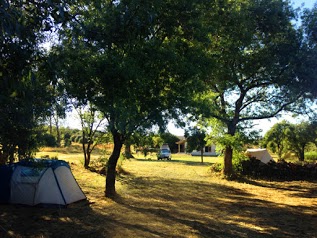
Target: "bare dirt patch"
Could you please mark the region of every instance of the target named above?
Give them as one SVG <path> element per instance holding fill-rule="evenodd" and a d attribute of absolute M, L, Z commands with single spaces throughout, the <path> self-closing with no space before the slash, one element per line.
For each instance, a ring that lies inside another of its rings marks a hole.
<path fill-rule="evenodd" d="M 60 208 L 37 208 L 8 205 L 0 205 L 0 237 L 227 237 L 306 237 L 312 238 L 317 237 L 317 182 L 294 181 L 290 182 L 271 182 L 258 180 L 247 183 L 242 183 L 227 181 L 211 176 L 209 172 L 210 161 L 204 164 L 199 163 L 199 159 L 189 159 L 175 159 L 171 161 L 162 161 L 142 159 L 133 159 L 123 162 L 123 169 L 129 173 L 119 176 L 117 184 L 118 198 L 113 201 L 104 197 L 104 188 L 105 178 L 95 173 L 85 170 L 80 163 L 71 163 L 74 175 L 88 198 L 88 202 L 74 204 L 65 209 Z"/>

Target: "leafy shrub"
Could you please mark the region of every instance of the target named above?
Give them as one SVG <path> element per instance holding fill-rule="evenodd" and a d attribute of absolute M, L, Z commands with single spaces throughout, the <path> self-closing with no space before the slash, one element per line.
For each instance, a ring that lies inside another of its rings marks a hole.
<path fill-rule="evenodd" d="M 94 160 L 93 159 L 90 163 L 89 170 L 93 172 L 96 172 L 100 174 L 106 175 L 106 168 L 108 164 L 109 158 L 104 156 L 100 156 L 98 159 Z"/>
<path fill-rule="evenodd" d="M 242 153 L 237 152 L 233 154 L 232 164 L 233 166 L 233 170 L 237 173 L 241 173 L 243 170 L 243 161 L 249 160 L 249 156 L 248 158 L 244 153 Z"/>
<path fill-rule="evenodd" d="M 212 164 L 210 168 L 211 172 L 219 173 L 220 172 L 223 170 L 223 164 L 221 163 L 215 163 L 213 164 Z"/>
<path fill-rule="evenodd" d="M 65 147 L 69 147 L 71 145 L 72 141 L 69 139 L 65 138 L 64 141 L 64 145 Z"/>
<path fill-rule="evenodd" d="M 317 161 L 317 152 L 315 151 L 311 152 L 306 152 L 305 155 L 305 160 L 308 161 Z"/>
<path fill-rule="evenodd" d="M 90 162 L 89 170 L 93 172 L 100 173 L 98 174 L 106 175 L 107 171 L 108 161 L 109 163 L 109 158 L 105 156 L 100 156 L 99 158 Z M 117 163 L 116 171 L 118 174 L 127 173 L 123 168 L 122 165 L 125 158 L 123 155 L 120 155 L 120 156 Z"/>
<path fill-rule="evenodd" d="M 44 133 L 41 137 L 41 142 L 43 143 L 40 143 L 44 146 L 51 147 L 55 147 L 57 146 L 57 142 L 55 137 L 53 135 L 45 133 L 45 135 Z"/>
<path fill-rule="evenodd" d="M 243 161 L 242 164 L 243 169 L 241 172 L 242 175 L 250 176 L 254 178 L 270 179 L 291 180 L 303 180 L 301 179 L 316 180 L 317 178 L 317 164 L 299 164 L 287 162 L 284 160 L 277 162 L 272 161 L 267 164 L 262 163 L 259 159 L 252 158 L 249 160 Z"/>
<path fill-rule="evenodd" d="M 86 139 L 85 137 L 85 142 L 82 136 L 80 136 L 80 138 L 78 142 L 82 144 L 84 142 L 84 143 L 88 143 L 87 137 Z"/>
<path fill-rule="evenodd" d="M 76 135 L 74 138 L 74 142 L 79 143 L 80 143 L 80 141 L 82 137 L 81 135 Z"/>
<path fill-rule="evenodd" d="M 243 161 L 250 159 L 245 155 L 243 153 L 237 152 L 235 154 L 234 152 L 232 163 L 233 169 L 235 172 L 236 173 L 241 173 L 243 169 Z M 214 163 L 210 168 L 211 172 L 215 172 L 218 173 L 222 171 L 223 169 L 223 163 Z"/>
<path fill-rule="evenodd" d="M 76 142 L 77 135 L 72 135 L 70 138 L 71 142 Z"/>

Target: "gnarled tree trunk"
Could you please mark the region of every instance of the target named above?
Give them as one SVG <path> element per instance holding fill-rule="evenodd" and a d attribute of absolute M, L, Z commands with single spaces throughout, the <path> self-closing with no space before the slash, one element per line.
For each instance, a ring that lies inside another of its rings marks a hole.
<path fill-rule="evenodd" d="M 223 171 L 224 175 L 229 176 L 233 174 L 232 161 L 233 154 L 233 150 L 231 146 L 227 146 L 225 149 L 224 158 L 224 166 Z"/>
<path fill-rule="evenodd" d="M 115 184 L 116 176 L 116 167 L 120 154 L 123 144 L 123 137 L 118 131 L 114 130 L 112 132 L 114 144 L 114 148 L 112 153 L 109 159 L 108 164 L 107 170 L 106 181 L 105 196 L 111 198 L 113 198 L 116 194 Z"/>
<path fill-rule="evenodd" d="M 226 145 L 225 149 L 224 158 L 224 163 L 223 174 L 226 176 L 231 176 L 233 173 L 232 161 L 233 157 L 233 149 L 231 145 Z M 236 135 L 235 134 L 238 121 L 237 119 L 234 120 L 228 123 L 228 134 L 232 136 Z"/>

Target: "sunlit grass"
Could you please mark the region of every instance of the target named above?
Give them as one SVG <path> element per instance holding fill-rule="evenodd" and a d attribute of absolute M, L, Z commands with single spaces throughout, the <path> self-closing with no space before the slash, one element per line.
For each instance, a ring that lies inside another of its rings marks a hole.
<path fill-rule="evenodd" d="M 317 232 L 316 222 L 317 208 L 316 182 L 298 181 L 280 182 L 274 181 L 252 180 L 241 182 L 223 180 L 218 177 L 211 176 L 210 169 L 211 164 L 222 161 L 223 157 L 205 157 L 202 165 L 200 157 L 182 154 L 173 154 L 171 161 L 158 161 L 154 155 L 150 155 L 146 158 L 140 154 L 134 154 L 135 159 L 125 159 L 122 164 L 122 169 L 128 172 L 117 176 L 116 188 L 119 195 L 114 201 L 104 197 L 105 183 L 105 176 L 85 169 L 81 162 L 82 152 L 73 150 L 67 151 L 47 148 L 39 152 L 37 156 L 43 155 L 56 156 L 69 162 L 75 177 L 88 199 L 88 203 L 71 204 L 67 209 L 43 209 L 9 206 L 1 206 L 0 219 L 0 237 L 132 237 L 217 237 L 221 238 L 234 237 L 240 238 L 249 237 L 314 237 Z M 105 155 L 99 152 L 93 154 L 94 158 Z"/>

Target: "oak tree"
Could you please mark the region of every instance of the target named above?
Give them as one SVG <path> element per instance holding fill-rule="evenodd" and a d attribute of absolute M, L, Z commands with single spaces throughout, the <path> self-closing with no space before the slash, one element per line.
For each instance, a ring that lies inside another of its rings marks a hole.
<path fill-rule="evenodd" d="M 65 83 L 68 93 L 78 100 L 88 99 L 101 111 L 107 120 L 108 130 L 113 135 L 114 148 L 108 162 L 105 195 L 112 198 L 116 193 L 115 189 L 116 167 L 123 143 L 140 127 L 149 129 L 154 125 L 163 126 L 170 117 L 178 115 L 185 102 L 190 100 L 193 92 L 200 90 L 198 76 L 202 70 L 202 54 L 200 44 L 192 44 L 195 40 L 195 29 L 200 12 L 199 5 L 194 1 L 148 1 L 135 0 L 131 1 L 81 1 L 70 7 L 74 19 L 61 31 L 61 39 L 57 56 L 61 65 L 58 73 Z"/>
<path fill-rule="evenodd" d="M 209 53 L 214 62 L 213 69 L 206 79 L 206 86 L 208 90 L 200 95 L 199 100 L 208 105 L 208 110 L 201 112 L 206 117 L 216 118 L 226 125 L 228 136 L 234 137 L 240 124 L 249 121 L 274 117 L 284 110 L 288 109 L 306 95 L 306 84 L 310 79 L 300 74 L 298 64 L 302 56 L 302 37 L 291 22 L 295 17 L 294 11 L 286 1 L 271 1 L 267 0 L 259 1 L 247 1 L 219 1 L 208 18 L 213 24 L 218 23 L 216 27 L 210 29 L 210 38 Z M 233 174 L 232 163 L 233 148 L 229 145 L 225 147 L 224 158 L 224 175 Z"/>

